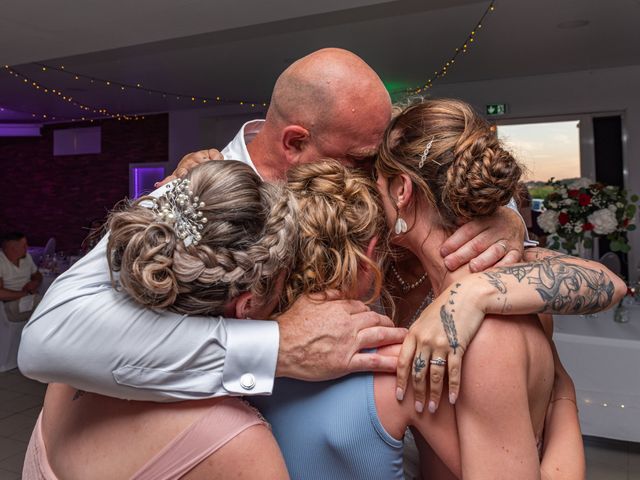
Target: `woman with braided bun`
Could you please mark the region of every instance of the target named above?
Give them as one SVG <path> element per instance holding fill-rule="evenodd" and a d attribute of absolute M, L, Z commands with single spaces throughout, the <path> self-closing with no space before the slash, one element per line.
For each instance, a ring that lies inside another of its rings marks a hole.
<path fill-rule="evenodd" d="M 415 255 L 426 272 L 436 298 L 413 322 L 399 354 L 396 396 L 401 403 L 411 390 L 409 403 L 435 420 L 454 405 L 460 470 L 451 470 L 463 478 L 584 478 L 584 460 L 573 385 L 554 355 L 554 348 L 548 339 L 552 331 L 549 315 L 542 319 L 529 313 L 583 313 L 609 308 L 624 295 L 624 283 L 602 265 L 538 249 L 526 249 L 524 264 L 494 267 L 484 272 L 471 274 L 467 264 L 450 273 L 438 252 L 452 230 L 470 220 L 492 214 L 514 196 L 523 168 L 501 144 L 488 123 L 463 101 L 437 98 L 409 106 L 391 120 L 376 162 L 377 182 L 394 244 L 405 248 Z M 435 450 L 450 440 L 443 434 L 440 442 L 417 440 L 422 450 Z M 448 373 L 447 402 L 439 402 Z M 427 403 L 425 391 L 429 382 L 431 393 Z"/>
<path fill-rule="evenodd" d="M 125 291 L 138 306 L 184 314 L 186 322 L 211 322 L 214 329 L 220 327 L 208 317 L 222 315 L 239 318 L 268 318 L 276 306 L 284 277 L 294 259 L 296 242 L 295 204 L 285 189 L 265 182 L 247 165 L 236 161 L 209 162 L 193 170 L 186 180 L 175 180 L 170 190 L 158 198 L 144 197 L 110 215 L 107 251 L 116 289 Z M 196 479 L 257 478 L 280 480 L 289 476 L 277 445 L 266 424 L 253 408 L 237 397 L 228 397 L 172 403 L 131 402 L 78 391 L 67 385 L 51 384 L 47 390 L 43 410 L 36 425 L 26 456 L 23 479 L 101 479 L 128 478 L 156 480 L 174 478 Z M 110 308 L 107 300 L 102 308 Z"/>

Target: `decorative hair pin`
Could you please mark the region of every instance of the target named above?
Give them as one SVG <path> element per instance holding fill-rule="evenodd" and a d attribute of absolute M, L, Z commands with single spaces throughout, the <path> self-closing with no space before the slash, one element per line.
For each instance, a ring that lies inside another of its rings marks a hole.
<path fill-rule="evenodd" d="M 433 138 L 429 141 L 420 157 L 419 165 L 418 165 L 420 169 L 423 167 L 431 148 L 435 137 L 431 137 Z M 439 166 L 440 165 L 439 163 L 434 161 L 435 164 L 436 162 Z"/>
<path fill-rule="evenodd" d="M 200 232 L 204 227 L 207 222 L 207 218 L 202 213 L 201 209 L 205 207 L 205 203 L 200 201 L 198 196 L 193 196 L 193 192 L 190 189 L 190 180 L 184 179 L 177 179 L 167 184 L 167 191 L 157 199 L 154 199 L 152 209 L 156 216 L 157 221 L 166 223 L 172 226 L 178 236 L 183 242 L 186 248 L 192 244 L 197 245 L 202 238 Z"/>

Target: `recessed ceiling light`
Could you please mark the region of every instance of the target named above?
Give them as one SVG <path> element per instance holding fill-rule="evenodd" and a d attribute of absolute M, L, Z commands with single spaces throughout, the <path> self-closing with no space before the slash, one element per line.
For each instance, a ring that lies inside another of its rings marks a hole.
<path fill-rule="evenodd" d="M 562 22 L 557 25 L 557 28 L 562 29 L 572 29 L 581 28 L 586 26 L 590 24 L 590 21 L 586 20 L 574 20 L 570 21 L 566 21 Z"/>

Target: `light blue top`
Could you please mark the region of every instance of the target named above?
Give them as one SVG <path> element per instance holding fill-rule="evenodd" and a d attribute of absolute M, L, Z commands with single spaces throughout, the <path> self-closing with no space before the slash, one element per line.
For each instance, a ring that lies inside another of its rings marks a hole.
<path fill-rule="evenodd" d="M 379 419 L 374 398 L 373 375 L 369 373 L 351 375 L 339 380 L 327 382 L 305 382 L 288 379 L 276 379 L 273 396 L 265 397 L 254 396 L 248 400 L 256 406 L 270 423 L 283 454 L 292 480 L 359 480 L 384 480 L 403 479 L 403 444 L 385 431 Z"/>

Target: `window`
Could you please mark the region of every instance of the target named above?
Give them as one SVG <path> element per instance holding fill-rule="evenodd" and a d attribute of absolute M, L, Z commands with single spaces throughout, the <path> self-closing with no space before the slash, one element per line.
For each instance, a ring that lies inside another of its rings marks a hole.
<path fill-rule="evenodd" d="M 581 177 L 580 136 L 580 120 L 504 125 L 497 125 L 498 136 L 519 161 L 524 164 L 527 170 L 523 179 L 527 184 L 532 197 L 536 199 L 545 198 L 549 190 L 545 185 L 548 180 L 553 177 L 557 180 Z"/>

